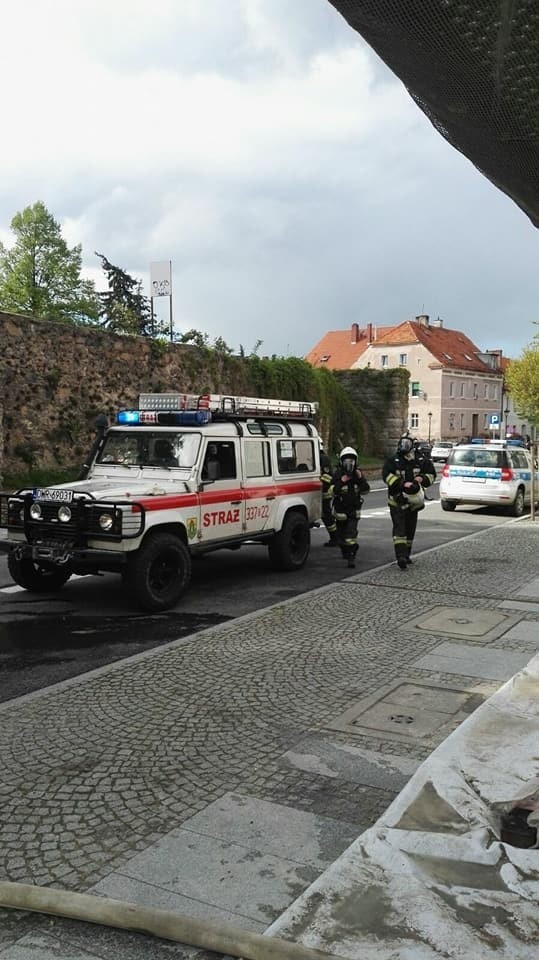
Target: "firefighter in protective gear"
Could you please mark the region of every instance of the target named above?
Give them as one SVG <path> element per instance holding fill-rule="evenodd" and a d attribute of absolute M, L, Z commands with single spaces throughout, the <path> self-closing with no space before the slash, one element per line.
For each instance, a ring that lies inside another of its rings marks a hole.
<path fill-rule="evenodd" d="M 355 566 L 355 558 L 358 548 L 358 526 L 363 498 L 362 494 L 369 493 L 370 487 L 358 465 L 357 452 L 351 447 L 345 447 L 340 453 L 338 466 L 333 475 L 333 481 L 330 489 L 333 497 L 333 511 L 335 516 L 337 528 L 337 534 L 343 558 L 347 560 L 347 565 L 351 568 Z"/>
<path fill-rule="evenodd" d="M 413 439 L 406 434 L 398 442 L 396 453 L 389 457 L 384 464 L 381 477 L 388 487 L 388 502 L 392 523 L 392 532 L 396 561 L 401 570 L 405 570 L 412 561 L 410 556 L 417 525 L 418 513 L 424 506 L 424 490 L 432 484 L 436 477 L 436 471 L 431 459 L 425 456 L 418 456 Z"/>
<path fill-rule="evenodd" d="M 324 547 L 339 547 L 339 542 L 337 531 L 337 525 L 333 510 L 333 496 L 332 487 L 333 481 L 331 461 L 328 455 L 321 449 L 320 456 L 322 492 L 322 519 L 329 536 L 329 540 L 324 543 Z"/>

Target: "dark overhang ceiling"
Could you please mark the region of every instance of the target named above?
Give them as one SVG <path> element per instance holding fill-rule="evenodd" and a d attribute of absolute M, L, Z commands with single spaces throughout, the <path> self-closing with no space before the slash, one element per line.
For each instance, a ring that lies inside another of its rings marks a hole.
<path fill-rule="evenodd" d="M 401 80 L 414 100 L 442 135 L 524 211 L 535 226 L 539 226 L 539 0 L 357 0 L 329 0 L 332 4 Z"/>

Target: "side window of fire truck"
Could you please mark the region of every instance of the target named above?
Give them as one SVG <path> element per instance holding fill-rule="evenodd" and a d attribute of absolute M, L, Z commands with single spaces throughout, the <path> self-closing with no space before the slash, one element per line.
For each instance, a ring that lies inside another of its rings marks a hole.
<path fill-rule="evenodd" d="M 202 479 L 232 479 L 237 477 L 236 458 L 234 443 L 230 441 L 212 441 L 208 445 L 202 470 Z"/>
<path fill-rule="evenodd" d="M 271 473 L 270 450 L 268 441 L 246 440 L 243 447 L 245 463 L 245 474 L 246 478 L 252 478 L 269 476 Z"/>
<path fill-rule="evenodd" d="M 277 440 L 277 453 L 278 469 L 279 473 L 286 473 L 311 472 L 315 470 L 315 461 L 314 444 L 312 440 L 295 439 Z"/>

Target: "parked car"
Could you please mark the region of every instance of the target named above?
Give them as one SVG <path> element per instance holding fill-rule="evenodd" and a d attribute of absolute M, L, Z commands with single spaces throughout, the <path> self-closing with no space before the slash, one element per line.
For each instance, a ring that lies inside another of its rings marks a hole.
<path fill-rule="evenodd" d="M 503 507 L 514 516 L 521 516 L 531 501 L 532 473 L 535 469 L 535 501 L 539 496 L 539 474 L 529 451 L 505 441 L 493 441 L 479 444 L 474 443 L 455 446 L 450 452 L 441 474 L 440 487 L 441 506 L 444 511 L 453 511 L 459 504 Z"/>
<path fill-rule="evenodd" d="M 439 462 L 445 462 L 454 446 L 453 442 L 447 441 L 441 441 L 434 443 L 431 453 L 431 458 L 434 463 Z"/>
<path fill-rule="evenodd" d="M 426 458 L 431 459 L 431 453 L 432 447 L 430 443 L 431 442 L 418 440 L 414 444 L 415 450 L 419 458 Z"/>

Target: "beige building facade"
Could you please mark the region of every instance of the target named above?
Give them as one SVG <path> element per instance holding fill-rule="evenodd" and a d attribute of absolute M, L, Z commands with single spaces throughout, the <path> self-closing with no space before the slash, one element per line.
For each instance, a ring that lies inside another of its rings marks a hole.
<path fill-rule="evenodd" d="M 421 439 L 433 441 L 439 439 L 456 441 L 479 436 L 498 436 L 503 418 L 503 378 L 501 351 L 483 352 L 464 334 L 459 331 L 444 329 L 442 320 L 431 321 L 427 315 L 421 315 L 396 327 L 370 343 L 354 364 L 356 368 L 368 366 L 382 370 L 399 366 L 409 370 L 410 382 L 408 429 Z"/>

